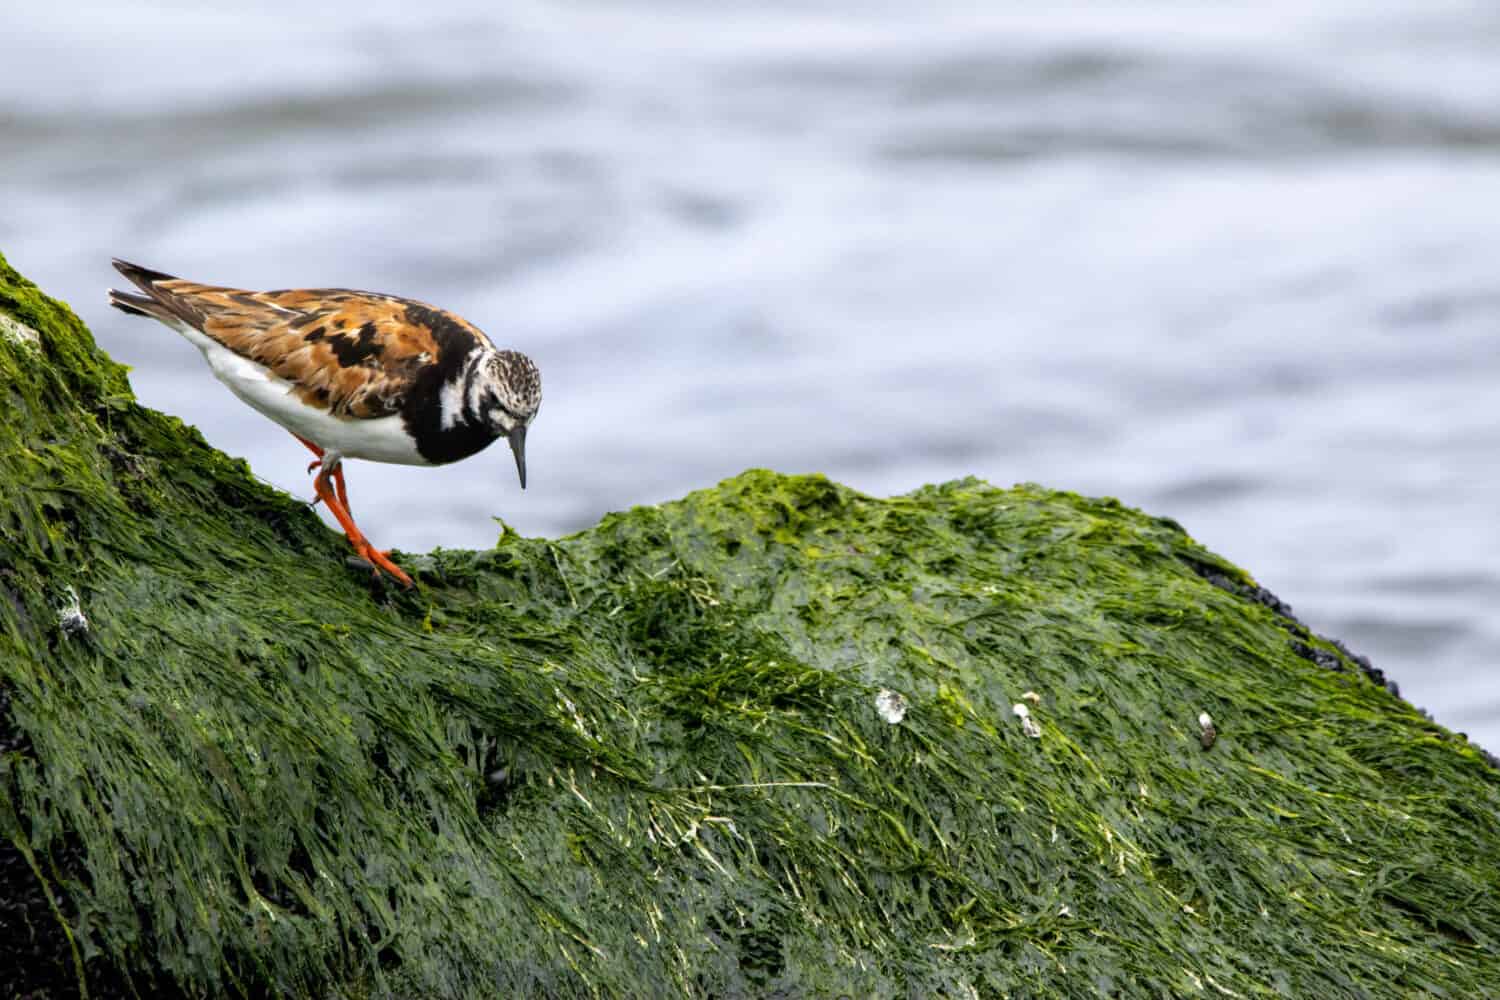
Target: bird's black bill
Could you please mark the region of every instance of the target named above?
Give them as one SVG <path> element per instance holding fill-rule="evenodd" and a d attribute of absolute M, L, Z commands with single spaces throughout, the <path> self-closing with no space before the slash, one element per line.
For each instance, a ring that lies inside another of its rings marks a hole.
<path fill-rule="evenodd" d="M 523 424 L 517 426 L 508 433 L 508 441 L 515 458 L 521 487 L 525 490 L 526 482 L 525 444 L 527 427 Z"/>

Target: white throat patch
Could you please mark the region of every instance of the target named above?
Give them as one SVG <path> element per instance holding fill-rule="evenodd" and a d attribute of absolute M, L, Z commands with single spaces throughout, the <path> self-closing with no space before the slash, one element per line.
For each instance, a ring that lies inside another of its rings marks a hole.
<path fill-rule="evenodd" d="M 477 396 L 482 387 L 476 369 L 481 364 L 486 353 L 482 348 L 476 348 L 468 354 L 458 378 L 443 385 L 440 392 L 440 425 L 443 430 L 450 430 L 462 421 L 466 407 L 474 412 L 478 411 Z"/>

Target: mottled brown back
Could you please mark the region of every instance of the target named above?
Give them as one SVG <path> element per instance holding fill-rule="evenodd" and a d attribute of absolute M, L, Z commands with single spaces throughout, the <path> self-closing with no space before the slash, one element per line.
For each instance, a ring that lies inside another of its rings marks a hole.
<path fill-rule="evenodd" d="M 337 289 L 316 289 L 255 292 L 188 281 L 117 261 L 117 269 L 150 296 L 150 301 L 115 293 L 116 304 L 128 310 L 185 322 L 236 353 L 258 363 L 297 386 L 296 393 L 305 402 L 327 408 L 333 415 L 365 419 L 387 416 L 398 412 L 423 369 L 446 361 L 442 353 L 467 352 L 473 345 L 489 343 L 484 334 L 465 320 L 422 303 L 383 294 Z M 445 336 L 438 336 L 436 326 L 443 325 Z M 152 307 L 158 305 L 168 312 L 164 316 Z"/>

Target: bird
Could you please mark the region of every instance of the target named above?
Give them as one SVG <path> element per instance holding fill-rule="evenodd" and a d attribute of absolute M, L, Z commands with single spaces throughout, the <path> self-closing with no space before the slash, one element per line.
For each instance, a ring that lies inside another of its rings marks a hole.
<path fill-rule="evenodd" d="M 413 587 L 413 580 L 360 532 L 351 515 L 342 465 L 345 458 L 428 467 L 472 457 L 503 436 L 511 447 L 522 489 L 526 487 L 525 437 L 542 401 L 540 370 L 525 353 L 497 348 L 481 330 L 458 315 L 419 301 L 384 294 L 337 288 L 290 289 L 258 292 L 194 282 L 115 258 L 112 264 L 140 293 L 109 289 L 108 303 L 126 313 L 156 319 L 199 348 L 213 374 L 237 397 L 284 428 L 317 456 L 307 469 L 315 469 L 313 505 L 323 502 L 342 528 L 358 556 L 405 587 Z"/>

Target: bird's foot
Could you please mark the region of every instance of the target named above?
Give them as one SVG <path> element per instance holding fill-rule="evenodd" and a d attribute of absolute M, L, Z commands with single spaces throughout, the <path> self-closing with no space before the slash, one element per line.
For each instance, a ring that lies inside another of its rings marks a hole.
<path fill-rule="evenodd" d="M 369 564 L 376 577 L 382 571 L 410 590 L 414 585 L 413 580 L 389 559 L 389 550 L 378 550 L 366 540 L 362 538 L 357 541 L 351 537 L 351 543 L 358 558 Z"/>

